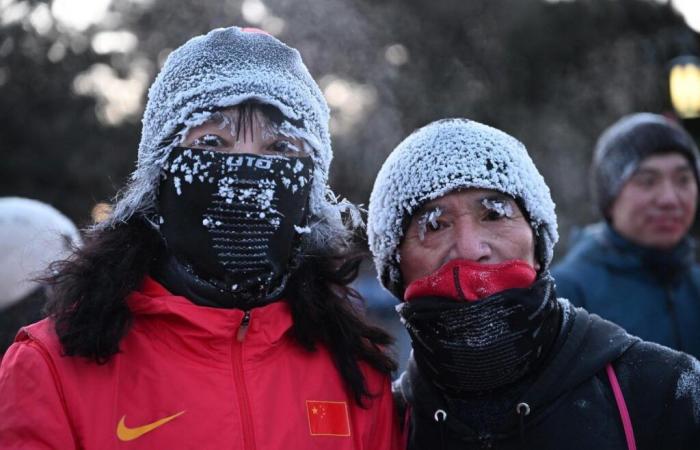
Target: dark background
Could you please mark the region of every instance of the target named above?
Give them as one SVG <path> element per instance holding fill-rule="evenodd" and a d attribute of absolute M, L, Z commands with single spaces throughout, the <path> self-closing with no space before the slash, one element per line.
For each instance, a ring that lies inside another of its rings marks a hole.
<path fill-rule="evenodd" d="M 557 254 L 562 256 L 569 228 L 595 220 L 588 190 L 588 169 L 592 147 L 598 134 L 621 115 L 635 111 L 668 112 L 667 63 L 678 55 L 697 52 L 698 38 L 666 2 L 638 0 L 583 0 L 552 3 L 540 0 L 203 0 L 113 0 L 106 14 L 90 26 L 71 25 L 88 5 L 102 4 L 105 0 L 58 0 L 53 2 L 0 0 L 0 195 L 28 196 L 51 203 L 82 226 L 90 225 L 90 210 L 95 203 L 110 200 L 134 168 L 145 92 L 170 49 L 212 28 L 234 24 L 264 28 L 300 51 L 313 76 L 318 80 L 333 109 L 334 159 L 331 178 L 334 191 L 366 206 L 375 175 L 389 152 L 412 130 L 438 118 L 461 115 L 503 129 L 525 143 L 552 190 L 557 207 L 562 238 Z"/>

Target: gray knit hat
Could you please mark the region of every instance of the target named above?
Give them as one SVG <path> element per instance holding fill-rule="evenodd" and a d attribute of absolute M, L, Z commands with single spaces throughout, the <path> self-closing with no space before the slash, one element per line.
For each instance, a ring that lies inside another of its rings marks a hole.
<path fill-rule="evenodd" d="M 281 130 L 306 141 L 313 149 L 314 170 L 310 198 L 310 232 L 304 235 L 304 241 L 307 246 L 325 245 L 339 237 L 344 240 L 348 233 L 340 214 L 350 209 L 354 224 L 359 216 L 349 203 L 337 201 L 327 185 L 329 167 L 332 157 L 329 128 L 329 108 L 319 88 L 303 63 L 299 52 L 261 30 L 231 27 L 213 30 L 207 34 L 193 38 L 170 54 L 149 91 L 138 155 L 137 167 L 127 187 L 118 198 L 111 217 L 95 227 L 106 228 L 127 220 L 135 214 L 149 215 L 155 209 L 160 170 L 171 150 L 179 144 L 189 129 L 205 122 L 214 111 L 250 101 L 255 101 L 276 107 L 286 117 Z"/>
<path fill-rule="evenodd" d="M 494 189 L 512 196 L 525 208 L 537 241 L 538 257 L 542 272 L 546 271 L 552 259 L 554 246 L 558 239 L 555 207 L 548 188 L 522 143 L 500 130 L 466 119 L 445 119 L 430 124 L 413 132 L 389 155 L 379 172 L 370 198 L 368 221 L 369 244 L 381 284 L 401 299 L 404 289 L 400 274 L 398 248 L 403 238 L 405 221 L 425 203 L 457 189 L 466 188 Z"/>
<path fill-rule="evenodd" d="M 666 117 L 650 113 L 635 113 L 621 118 L 602 133 L 596 144 L 591 170 L 593 183 L 592 190 L 599 210 L 603 217 L 609 220 L 609 208 L 630 176 L 634 173 L 645 158 L 654 154 L 676 152 L 687 157 L 698 181 L 698 149 L 692 138 L 682 127 Z"/>

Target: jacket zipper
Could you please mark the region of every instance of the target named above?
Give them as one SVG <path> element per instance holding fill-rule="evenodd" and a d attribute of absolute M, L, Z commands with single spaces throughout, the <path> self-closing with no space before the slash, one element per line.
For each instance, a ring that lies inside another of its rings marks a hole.
<path fill-rule="evenodd" d="M 247 393 L 243 368 L 243 345 L 249 326 L 251 318 L 250 312 L 246 310 L 235 338 L 232 342 L 232 363 L 234 383 L 238 395 L 242 426 L 244 448 L 248 450 L 255 450 L 255 439 L 253 426 L 251 416 L 250 404 Z"/>
<path fill-rule="evenodd" d="M 684 348 L 680 332 L 680 326 L 678 322 L 678 318 L 676 313 L 673 292 L 671 286 L 667 284 L 665 287 L 666 293 L 666 306 L 670 316 L 672 323 L 673 332 L 675 343 L 676 350 L 685 351 Z"/>

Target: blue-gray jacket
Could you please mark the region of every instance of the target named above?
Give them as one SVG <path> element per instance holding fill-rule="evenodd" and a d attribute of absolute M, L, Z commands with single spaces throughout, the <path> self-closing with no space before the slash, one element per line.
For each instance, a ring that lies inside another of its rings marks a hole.
<path fill-rule="evenodd" d="M 663 252 L 638 246 L 623 238 L 604 222 L 589 226 L 581 231 L 573 246 L 563 261 L 552 269 L 558 296 L 568 298 L 571 302 L 620 325 L 633 335 L 700 357 L 700 267 L 695 262 L 693 241 L 688 237 L 671 251 Z"/>

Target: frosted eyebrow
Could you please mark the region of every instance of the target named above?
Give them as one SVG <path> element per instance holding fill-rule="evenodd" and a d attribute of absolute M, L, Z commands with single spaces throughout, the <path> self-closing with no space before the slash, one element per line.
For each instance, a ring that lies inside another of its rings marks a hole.
<path fill-rule="evenodd" d="M 437 220 L 443 213 L 442 209 L 438 206 L 434 206 L 421 213 L 417 221 L 418 232 L 419 240 L 423 241 L 426 233 L 428 224 L 432 225 L 433 227 L 437 227 Z"/>
<path fill-rule="evenodd" d="M 515 216 L 514 212 L 513 203 L 514 203 L 512 199 L 506 196 L 498 195 L 494 195 L 485 197 L 480 200 L 481 205 L 488 210 L 494 212 L 498 214 L 502 217 L 512 218 Z"/>

